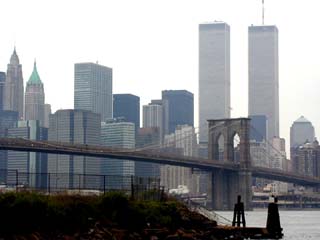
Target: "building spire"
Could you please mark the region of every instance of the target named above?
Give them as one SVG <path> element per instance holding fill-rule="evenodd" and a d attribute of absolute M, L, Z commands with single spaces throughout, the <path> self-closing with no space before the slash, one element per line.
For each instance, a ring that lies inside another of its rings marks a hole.
<path fill-rule="evenodd" d="M 264 0 L 262 0 L 262 25 L 264 25 L 264 20 L 265 16 L 264 18 L 265 13 L 264 2 Z"/>
<path fill-rule="evenodd" d="M 14 64 L 18 65 L 19 63 L 19 59 L 16 51 L 16 47 L 14 44 L 14 50 L 12 55 L 11 56 L 10 60 L 10 64 Z"/>
<path fill-rule="evenodd" d="M 34 59 L 34 66 L 33 71 L 27 83 L 28 84 L 42 84 L 42 82 L 39 75 L 37 70 L 36 59 Z"/>

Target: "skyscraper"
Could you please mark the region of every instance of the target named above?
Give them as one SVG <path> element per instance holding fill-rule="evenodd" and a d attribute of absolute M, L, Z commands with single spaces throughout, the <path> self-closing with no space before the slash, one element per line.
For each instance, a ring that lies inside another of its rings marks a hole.
<path fill-rule="evenodd" d="M 105 146 L 120 148 L 131 149 L 135 149 L 135 130 L 134 123 L 128 122 L 122 122 L 118 120 L 109 120 L 109 121 L 101 123 L 101 144 Z M 127 160 L 117 159 L 103 159 L 101 170 L 101 174 L 109 176 L 127 176 L 131 176 L 135 174 L 135 162 Z M 103 184 L 109 188 L 119 188 L 127 184 L 124 178 L 117 179 L 116 177 L 113 178 L 117 180 L 117 182 L 109 182 L 113 179 L 110 179 Z"/>
<path fill-rule="evenodd" d="M 48 128 L 49 128 L 49 117 L 51 113 L 51 105 L 49 104 L 45 104 L 44 107 L 44 126 Z"/>
<path fill-rule="evenodd" d="M 312 123 L 303 116 L 302 116 L 295 121 L 294 121 L 290 129 L 290 157 L 292 166 L 292 170 L 297 173 L 301 172 L 301 168 L 304 168 L 304 161 L 301 161 L 301 156 L 298 155 L 302 152 L 300 148 L 307 148 L 307 146 L 311 146 L 313 143 L 315 139 L 315 131 L 313 126 Z M 300 165 L 302 164 L 303 166 Z"/>
<path fill-rule="evenodd" d="M 0 110 L 1 112 L 4 108 L 4 95 L 6 76 L 5 72 L 0 72 Z"/>
<path fill-rule="evenodd" d="M 44 108 L 45 100 L 44 87 L 39 75 L 37 71 L 36 62 L 34 62 L 34 66 L 33 71 L 28 81 L 26 86 L 25 99 L 25 120 L 39 120 L 41 126 L 44 126 Z"/>
<path fill-rule="evenodd" d="M 315 131 L 313 126 L 312 123 L 303 116 L 302 116 L 295 121 L 294 121 L 290 129 L 290 147 L 297 147 L 302 145 L 307 142 L 311 143 L 314 141 L 315 137 Z"/>
<path fill-rule="evenodd" d="M 112 69 L 98 64 L 90 63 L 75 63 L 74 88 L 74 108 L 82 110 L 88 110 L 101 115 L 101 121 L 104 121 L 113 117 L 112 89 Z"/>
<path fill-rule="evenodd" d="M 209 119 L 230 118 L 230 28 L 228 24 L 221 22 L 214 22 L 216 23 L 204 24 L 200 24 L 199 27 L 199 125 L 200 135 L 199 137 L 200 143 L 208 143 L 208 129 L 207 120 Z"/>
<path fill-rule="evenodd" d="M 15 111 L 19 113 L 19 119 L 23 119 L 24 93 L 24 89 L 22 71 L 22 66 L 19 61 L 19 58 L 16 52 L 15 48 L 14 51 L 10 59 L 10 63 L 8 65 L 7 71 L 7 75 L 4 90 L 5 88 L 4 97 L 4 110 L 8 110 Z"/>
<path fill-rule="evenodd" d="M 11 128 L 17 127 L 18 117 L 18 112 L 12 111 L 0 111 L 0 137 L 7 137 L 8 135 L 8 129 Z M 6 177 L 7 177 L 6 173 L 7 167 L 7 155 L 8 151 L 6 150 L 1 150 L 0 153 L 0 169 L 3 169 L 1 170 L 0 171 L 0 181 L 5 182 L 6 182 Z"/>
<path fill-rule="evenodd" d="M 175 130 L 175 132 L 165 136 L 164 141 L 164 147 L 171 149 L 175 149 L 179 152 L 184 156 L 195 156 L 197 151 L 196 146 L 196 141 L 197 142 L 194 128 L 192 126 L 184 125 L 179 125 Z M 194 189 L 192 175 L 191 169 L 189 168 L 173 166 L 165 165 L 161 165 L 161 185 L 165 186 L 166 189 L 173 189 L 178 187 L 178 185 L 187 185 L 189 189 Z"/>
<path fill-rule="evenodd" d="M 139 128 L 138 130 L 138 134 L 136 140 L 136 148 L 147 148 L 151 146 L 156 147 L 160 145 L 160 135 L 159 128 L 157 127 L 147 127 L 145 128 Z M 160 164 L 153 163 L 139 162 L 135 162 L 135 175 L 141 177 L 160 177 Z"/>
<path fill-rule="evenodd" d="M 250 140 L 253 140 L 257 142 L 260 142 L 268 140 L 267 133 L 267 128 L 268 122 L 266 116 L 262 115 L 253 115 L 248 117 L 251 119 L 250 124 Z"/>
<path fill-rule="evenodd" d="M 276 26 L 251 26 L 248 28 L 249 36 L 249 110 L 249 115 L 266 115 L 268 122 L 267 140 L 271 142 L 274 137 L 279 137 L 279 91 L 278 68 L 278 30 Z"/>
<path fill-rule="evenodd" d="M 136 133 L 140 126 L 140 98 L 137 96 L 130 94 L 114 94 L 113 97 L 113 117 L 116 118 L 124 118 L 124 121 L 129 122 L 131 122 L 135 124 L 135 132 L 136 130 Z"/>
<path fill-rule="evenodd" d="M 162 92 L 162 100 L 167 102 L 168 111 L 168 115 L 164 124 L 168 127 L 166 128 L 169 131 L 164 134 L 169 134 L 175 132 L 176 127 L 179 125 L 188 125 L 193 127 L 194 123 L 194 98 L 192 93 L 185 90 L 166 90 Z"/>
<path fill-rule="evenodd" d="M 45 153 L 28 152 L 8 151 L 8 182 L 12 184 L 16 184 L 16 174 L 10 174 L 11 170 L 20 172 L 19 176 L 18 183 L 27 183 L 31 187 L 45 187 L 47 178 L 41 175 L 41 173 L 47 173 L 47 154 Z M 19 121 L 17 127 L 13 128 L 9 128 L 7 136 L 13 138 L 21 138 L 33 140 L 48 140 L 48 129 L 40 126 L 40 122 L 35 120 L 31 120 L 29 121 Z"/>
<path fill-rule="evenodd" d="M 101 128 L 100 115 L 89 111 L 81 110 L 59 110 L 50 116 L 49 130 L 48 137 L 49 141 L 54 141 L 70 143 L 100 145 L 100 132 Z M 64 173 L 66 177 L 62 178 L 58 176 L 54 179 L 52 178 L 50 182 L 53 189 L 62 187 L 67 188 L 79 187 L 79 183 L 81 188 L 93 188 L 100 187 L 100 179 L 90 178 L 89 180 L 83 179 L 81 182 L 75 174 L 100 174 L 100 159 L 92 157 L 49 154 L 48 159 L 48 173 Z"/>
<path fill-rule="evenodd" d="M 155 127 L 159 128 L 159 132 L 160 142 L 162 141 L 164 129 L 163 120 L 163 107 L 162 105 L 154 104 L 150 103 L 149 105 L 144 105 L 143 108 L 143 126 L 144 128 Z"/>

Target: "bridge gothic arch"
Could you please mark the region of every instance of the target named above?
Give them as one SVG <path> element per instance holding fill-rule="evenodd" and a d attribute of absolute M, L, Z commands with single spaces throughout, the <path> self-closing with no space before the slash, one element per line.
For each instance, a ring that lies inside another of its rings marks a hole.
<path fill-rule="evenodd" d="M 218 170 L 212 172 L 212 205 L 214 209 L 232 209 L 233 205 L 236 200 L 238 194 L 240 194 L 244 200 L 245 207 L 250 210 L 251 196 L 252 196 L 251 189 L 251 171 L 250 148 L 249 141 L 250 119 L 246 118 L 238 118 L 234 119 L 228 119 L 208 120 L 209 131 L 208 134 L 209 137 L 208 142 L 208 152 L 209 160 L 220 161 L 227 163 L 234 163 L 239 165 L 239 172 L 234 172 L 226 170 Z M 223 157 L 221 160 L 221 139 L 223 136 Z"/>

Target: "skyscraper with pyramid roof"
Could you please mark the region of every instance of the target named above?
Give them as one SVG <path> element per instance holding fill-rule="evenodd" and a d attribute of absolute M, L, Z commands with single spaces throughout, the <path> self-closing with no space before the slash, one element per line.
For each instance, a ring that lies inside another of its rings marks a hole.
<path fill-rule="evenodd" d="M 25 99 L 25 120 L 38 120 L 40 121 L 40 125 L 43 126 L 44 124 L 44 112 L 45 100 L 44 87 L 37 70 L 36 62 L 35 61 L 33 71 L 28 81 L 26 86 Z"/>

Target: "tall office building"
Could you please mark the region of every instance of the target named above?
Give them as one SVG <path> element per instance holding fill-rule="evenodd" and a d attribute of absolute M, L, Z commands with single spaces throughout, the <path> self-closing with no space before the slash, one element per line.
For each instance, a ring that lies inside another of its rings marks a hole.
<path fill-rule="evenodd" d="M 258 142 L 262 142 L 268 140 L 267 131 L 268 130 L 267 128 L 268 124 L 267 117 L 263 115 L 253 115 L 248 117 L 251 119 L 250 124 L 250 140 L 253 141 Z"/>
<path fill-rule="evenodd" d="M 290 129 L 290 147 L 297 147 L 302 145 L 307 142 L 311 143 L 314 141 L 315 137 L 315 131 L 313 126 L 312 123 L 303 116 L 302 116 L 296 120 L 292 125 Z"/>
<path fill-rule="evenodd" d="M 44 87 L 37 70 L 36 62 L 34 62 L 34 66 L 33 71 L 28 81 L 26 86 L 25 97 L 25 120 L 39 120 L 41 126 L 45 126 L 44 118 L 45 102 L 45 98 Z"/>
<path fill-rule="evenodd" d="M 163 107 L 162 105 L 150 103 L 151 104 L 145 105 L 143 107 L 143 128 L 155 127 L 159 128 L 159 134 L 160 132 L 159 138 L 160 136 L 160 142 L 162 142 L 163 135 L 164 131 L 163 116 Z"/>
<path fill-rule="evenodd" d="M 272 141 L 272 147 L 270 153 L 271 154 L 270 165 L 271 168 L 280 169 L 286 171 L 287 169 L 287 162 L 285 145 L 285 140 L 284 138 L 280 138 L 274 137 Z"/>
<path fill-rule="evenodd" d="M 7 164 L 8 174 L 8 183 L 16 184 L 17 178 L 15 171 L 18 171 L 19 176 L 18 177 L 19 184 L 26 184 L 30 187 L 46 187 L 47 181 L 47 177 L 40 173 L 47 173 L 47 154 L 45 153 L 28 152 L 8 151 L 8 160 Z M 48 140 L 48 129 L 40 126 L 40 122 L 35 120 L 31 120 L 29 121 L 19 121 L 17 127 L 9 128 L 7 136 L 10 138 L 22 138 L 32 140 Z"/>
<path fill-rule="evenodd" d="M 160 135 L 159 128 L 157 127 L 147 127 L 145 128 L 139 128 L 136 140 L 136 148 L 145 148 L 154 147 L 156 148 L 160 146 Z M 135 175 L 141 177 L 160 177 L 160 164 L 152 163 L 139 162 L 135 162 Z"/>
<path fill-rule="evenodd" d="M 310 143 L 309 142 L 304 144 L 297 148 L 297 150 L 296 155 L 297 153 L 295 168 L 296 173 L 307 176 L 319 178 L 320 176 L 320 148 L 319 143 L 318 141 L 314 141 Z"/>
<path fill-rule="evenodd" d="M 5 72 L 0 72 L 0 110 L 1 112 L 4 108 L 3 109 L 4 105 L 4 90 L 5 86 L 6 76 Z"/>
<path fill-rule="evenodd" d="M 101 144 L 105 146 L 111 147 L 131 149 L 135 149 L 135 130 L 134 123 L 128 122 L 123 122 L 116 120 L 110 120 L 106 122 L 101 122 Z M 125 181 L 130 179 L 121 178 L 122 175 L 126 177 L 134 175 L 135 165 L 134 161 L 115 159 L 103 159 L 101 170 L 101 174 L 106 175 L 109 180 L 103 184 L 108 188 L 122 188 L 120 187 L 129 184 Z M 113 180 L 110 176 L 120 176 L 120 179 L 114 178 Z M 116 182 L 113 181 L 117 179 Z"/>
<path fill-rule="evenodd" d="M 17 127 L 17 123 L 19 118 L 18 116 L 18 112 L 10 111 L 0 111 L 0 137 L 7 137 L 8 135 L 8 129 Z M 7 155 L 8 151 L 6 150 L 1 150 L 0 153 L 0 181 L 2 182 L 6 182 L 7 174 L 6 175 L 7 167 Z"/>
<path fill-rule="evenodd" d="M 113 117 L 116 118 L 122 118 L 127 122 L 131 122 L 135 124 L 135 130 L 137 134 L 137 132 L 140 126 L 140 98 L 137 96 L 130 94 L 114 94 L 113 97 Z"/>
<path fill-rule="evenodd" d="M 199 139 L 200 143 L 208 143 L 208 129 L 207 120 L 210 119 L 230 118 L 230 28 L 228 24 L 221 22 L 214 22 L 216 23 L 204 24 L 200 24 L 199 27 L 199 126 L 200 134 Z"/>
<path fill-rule="evenodd" d="M 249 36 L 249 103 L 249 115 L 265 115 L 268 121 L 268 129 L 267 134 L 268 138 L 267 140 L 271 142 L 274 137 L 279 137 L 279 91 L 278 68 L 278 30 L 276 26 L 251 26 L 248 28 Z"/>
<path fill-rule="evenodd" d="M 179 125 L 185 125 L 194 126 L 194 98 L 192 93 L 185 90 L 166 90 L 162 92 L 162 100 L 167 102 L 168 111 L 168 115 L 164 123 L 166 131 L 165 134 L 169 134 L 175 132 L 176 127 Z"/>
<path fill-rule="evenodd" d="M 305 163 L 301 159 L 300 153 L 301 153 L 300 149 L 301 147 L 306 149 L 311 146 L 313 142 L 315 139 L 315 131 L 313 126 L 312 123 L 303 116 L 302 116 L 295 121 L 294 121 L 290 129 L 290 157 L 292 166 L 292 170 L 297 173 L 302 172 L 301 167 L 303 168 L 304 167 L 300 165 Z M 310 143 L 309 145 L 306 143 Z"/>
<path fill-rule="evenodd" d="M 74 108 L 81 110 L 88 110 L 101 115 L 101 121 L 104 121 L 113 117 L 112 89 L 112 69 L 98 64 L 90 63 L 76 63 L 74 68 L 75 72 L 74 77 Z"/>
<path fill-rule="evenodd" d="M 15 111 L 19 113 L 19 119 L 23 119 L 24 103 L 24 88 L 22 72 L 22 66 L 19 61 L 19 58 L 16 52 L 15 48 L 14 51 L 10 59 L 10 63 L 8 64 L 6 80 L 4 90 L 5 88 L 4 97 L 4 110 L 6 110 Z"/>
<path fill-rule="evenodd" d="M 49 104 L 45 104 L 44 107 L 44 126 L 48 128 L 49 128 L 49 117 L 51 114 L 51 105 Z"/>
<path fill-rule="evenodd" d="M 171 134 L 165 136 L 164 141 L 164 147 L 168 148 L 169 152 L 175 149 L 180 152 L 184 156 L 195 156 L 197 151 L 196 147 L 197 141 L 194 128 L 192 126 L 184 125 L 179 125 L 175 130 L 175 132 Z M 190 168 L 172 166 L 168 165 L 161 165 L 161 185 L 168 189 L 174 189 L 181 185 L 186 185 L 193 192 L 196 187 L 192 177 L 192 173 Z"/>
<path fill-rule="evenodd" d="M 77 144 L 100 145 L 100 133 L 101 128 L 100 115 L 89 111 L 81 110 L 59 110 L 50 116 L 49 130 L 48 137 L 49 141 L 72 143 Z M 66 174 L 62 176 L 57 175 L 54 179 L 52 174 L 50 185 L 51 189 L 60 188 L 96 188 L 100 187 L 100 183 L 101 179 L 92 177 L 89 180 L 86 176 L 82 179 L 74 174 L 91 174 L 95 175 L 100 174 L 100 159 L 92 157 L 81 156 L 61 155 L 49 154 L 48 159 L 48 172 L 51 173 Z"/>

